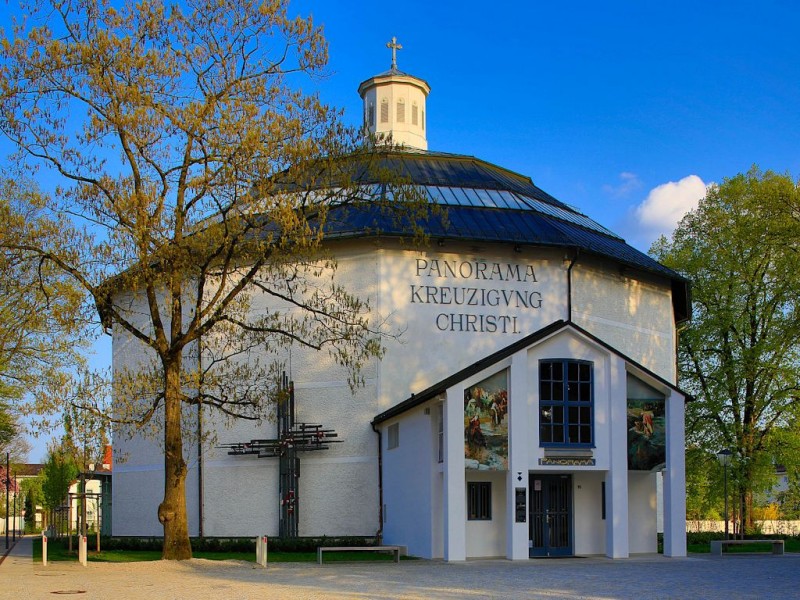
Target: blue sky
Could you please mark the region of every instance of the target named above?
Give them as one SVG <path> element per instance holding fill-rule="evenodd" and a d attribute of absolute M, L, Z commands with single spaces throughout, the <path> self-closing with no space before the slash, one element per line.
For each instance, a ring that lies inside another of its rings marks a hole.
<path fill-rule="evenodd" d="M 318 84 L 325 100 L 345 108 L 353 123 L 360 117 L 359 82 L 390 67 L 390 52 L 384 45 L 394 35 L 404 47 L 398 53 L 398 68 L 426 80 L 433 88 L 427 103 L 429 149 L 473 155 L 530 176 L 537 185 L 592 217 L 646 251 L 658 232 L 668 231 L 708 184 L 747 170 L 751 165 L 800 175 L 800 3 L 787 1 L 739 2 L 681 2 L 621 1 L 537 2 L 512 1 L 482 2 L 362 1 L 316 2 L 308 0 L 291 5 L 324 25 L 330 48 L 330 76 Z"/>
<path fill-rule="evenodd" d="M 360 121 L 361 103 L 356 90 L 360 82 L 389 68 L 391 56 L 385 44 L 395 35 L 404 48 L 398 52 L 398 68 L 426 80 L 432 88 L 427 107 L 429 149 L 472 155 L 530 176 L 539 187 L 572 205 L 646 251 L 659 232 L 670 232 L 679 217 L 701 197 L 705 185 L 745 171 L 752 165 L 800 176 L 800 3 L 788 0 L 663 2 L 641 0 L 592 2 L 450 1 L 303 0 L 290 4 L 290 13 L 312 14 L 324 26 L 330 49 L 329 75 L 303 88 L 316 87 L 327 102 L 344 108 L 350 124 Z M 110 363 L 110 344 L 99 346 L 97 364 Z M 44 457 L 44 441 L 37 441 L 30 460 L 39 461 Z"/>

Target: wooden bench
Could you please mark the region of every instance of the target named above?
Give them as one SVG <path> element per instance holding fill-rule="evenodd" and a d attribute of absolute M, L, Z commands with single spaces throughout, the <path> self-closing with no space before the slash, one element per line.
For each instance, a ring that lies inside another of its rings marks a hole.
<path fill-rule="evenodd" d="M 394 562 L 399 563 L 400 559 L 401 546 L 389 545 L 391 546 L 365 546 L 343 547 L 318 547 L 317 552 L 317 559 L 320 566 L 323 562 L 323 552 L 328 552 L 332 551 L 341 552 L 362 551 L 385 552 L 392 552 L 394 556 Z"/>
<path fill-rule="evenodd" d="M 784 555 L 784 540 L 753 540 L 749 539 L 745 540 L 732 540 L 712 540 L 710 543 L 710 553 L 716 555 L 722 555 L 723 546 L 754 544 L 772 544 L 772 554 L 779 555 Z"/>

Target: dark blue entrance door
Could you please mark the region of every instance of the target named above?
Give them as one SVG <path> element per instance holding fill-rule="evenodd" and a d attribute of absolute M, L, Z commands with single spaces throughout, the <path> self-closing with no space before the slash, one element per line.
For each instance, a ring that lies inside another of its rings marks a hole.
<path fill-rule="evenodd" d="M 531 541 L 530 556 L 569 556 L 573 554 L 572 545 L 572 484 L 571 475 L 533 475 L 529 475 L 530 504 L 529 537 Z"/>

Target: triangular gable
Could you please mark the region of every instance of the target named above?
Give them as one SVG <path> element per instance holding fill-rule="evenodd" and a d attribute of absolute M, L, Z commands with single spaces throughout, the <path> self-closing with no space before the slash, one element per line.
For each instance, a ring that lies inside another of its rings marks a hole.
<path fill-rule="evenodd" d="M 681 390 L 676 386 L 581 327 L 572 322 L 560 320 L 546 326 L 539 330 L 474 363 L 403 401 L 378 415 L 371 422 L 376 425 L 418 406 L 441 394 L 445 393 L 447 389 L 486 369 L 521 350 L 537 344 L 563 330 L 570 329 L 597 345 L 620 358 L 636 370 L 689 400 L 691 396 Z"/>

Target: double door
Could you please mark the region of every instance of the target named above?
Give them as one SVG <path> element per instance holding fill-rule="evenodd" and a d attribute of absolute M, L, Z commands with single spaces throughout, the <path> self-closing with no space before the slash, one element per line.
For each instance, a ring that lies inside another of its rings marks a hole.
<path fill-rule="evenodd" d="M 529 479 L 530 507 L 529 522 L 530 556 L 569 556 L 573 554 L 572 541 L 573 537 L 572 492 L 572 475 L 552 475 L 530 474 Z"/>

